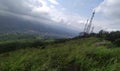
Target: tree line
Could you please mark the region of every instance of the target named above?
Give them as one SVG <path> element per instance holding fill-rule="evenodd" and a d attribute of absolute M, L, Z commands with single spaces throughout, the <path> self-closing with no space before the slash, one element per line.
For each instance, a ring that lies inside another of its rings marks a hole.
<path fill-rule="evenodd" d="M 120 45 L 120 31 L 114 31 L 110 32 L 102 30 L 97 33 L 89 33 L 91 34 L 83 33 L 85 34 L 81 36 L 80 34 L 79 38 L 90 37 L 95 37 L 100 38 L 106 40 L 111 41 L 114 45 L 119 47 Z"/>

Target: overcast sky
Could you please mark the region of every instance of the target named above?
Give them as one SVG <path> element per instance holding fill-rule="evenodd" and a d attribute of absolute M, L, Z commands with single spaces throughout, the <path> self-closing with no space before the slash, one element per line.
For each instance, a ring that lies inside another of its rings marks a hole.
<path fill-rule="evenodd" d="M 58 24 L 65 27 L 69 27 L 71 29 L 79 31 L 79 30 L 83 30 L 84 24 L 83 24 L 86 20 L 90 18 L 93 11 L 94 10 L 96 10 L 96 14 L 93 22 L 93 26 L 95 26 L 95 31 L 98 31 L 102 29 L 109 31 L 116 30 L 120 30 L 120 19 L 119 21 L 120 15 L 120 7 L 119 9 L 120 4 L 120 0 L 0 0 L 0 16 L 10 16 L 19 17 L 20 19 L 24 19 L 29 20 L 41 22 L 45 24 L 54 25 Z"/>

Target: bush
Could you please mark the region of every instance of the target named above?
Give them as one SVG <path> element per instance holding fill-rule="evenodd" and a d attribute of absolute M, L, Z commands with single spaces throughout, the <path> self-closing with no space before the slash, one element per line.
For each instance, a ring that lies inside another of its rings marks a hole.
<path fill-rule="evenodd" d="M 118 40 L 117 38 L 114 42 L 115 45 L 120 46 L 120 37 Z"/>

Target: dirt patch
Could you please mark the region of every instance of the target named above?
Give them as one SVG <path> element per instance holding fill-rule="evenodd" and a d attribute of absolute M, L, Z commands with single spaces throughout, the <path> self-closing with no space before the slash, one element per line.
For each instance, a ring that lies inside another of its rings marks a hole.
<path fill-rule="evenodd" d="M 103 41 L 101 42 L 97 42 L 96 41 L 95 46 L 105 46 L 109 45 L 109 42 Z"/>

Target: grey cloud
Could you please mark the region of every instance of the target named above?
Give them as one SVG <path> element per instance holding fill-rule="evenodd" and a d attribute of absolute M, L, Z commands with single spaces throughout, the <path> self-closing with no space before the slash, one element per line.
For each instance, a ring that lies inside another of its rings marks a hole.
<path fill-rule="evenodd" d="M 14 13 L 20 13 L 20 14 L 24 14 L 25 12 L 28 12 L 30 9 L 27 5 L 25 7 L 24 0 L 2 0 L 0 1 L 0 5 L 4 6 L 4 8 L 2 10 L 4 10 L 4 11 L 14 12 Z M 5 9 L 4 8 L 5 8 Z"/>
<path fill-rule="evenodd" d="M 41 24 L 46 25 L 46 27 L 58 28 L 65 31 L 71 31 L 69 30 L 74 31 L 70 29 L 72 28 L 70 28 L 65 26 L 66 25 L 61 25 L 61 23 L 56 22 L 53 20 L 52 19 L 51 14 L 50 16 L 51 11 L 49 14 L 49 10 L 47 13 L 46 9 L 50 7 L 47 7 L 47 6 L 43 8 L 42 7 L 44 6 L 42 5 L 46 6 L 45 5 L 46 0 L 4 0 L 0 0 L 0 18 L 4 17 L 3 16 L 7 18 L 7 17 L 11 17 L 12 18 L 13 16 L 15 21 L 17 19 L 22 20 L 26 20 L 28 23 L 31 22 L 35 24 L 36 24 L 37 21 L 37 24 Z M 39 11 L 37 11 L 33 12 L 34 8 L 34 5 L 36 9 L 38 6 L 39 10 L 41 7 L 42 9 Z M 41 10 L 45 10 L 46 11 L 41 11 Z M 36 1 L 40 1 L 39 3 Z M 42 3 L 41 1 L 43 1 L 45 1 L 43 2 Z M 52 13 L 54 12 L 53 10 Z M 7 19 L 6 20 L 7 22 Z"/>
<path fill-rule="evenodd" d="M 32 10 L 33 10 L 33 6 L 39 7 L 39 8 L 43 6 L 42 3 L 36 1 L 39 1 L 37 0 L 32 1 L 34 0 L 0 0 L 0 11 L 4 12 L 4 13 L 8 12 L 6 13 L 12 13 L 13 15 L 17 15 L 18 16 L 19 14 L 19 17 L 25 16 L 35 18 L 36 20 L 36 18 L 40 20 L 46 20 L 51 21 L 49 14 L 45 12 L 40 12 L 36 13 L 38 12 L 33 13 Z"/>

